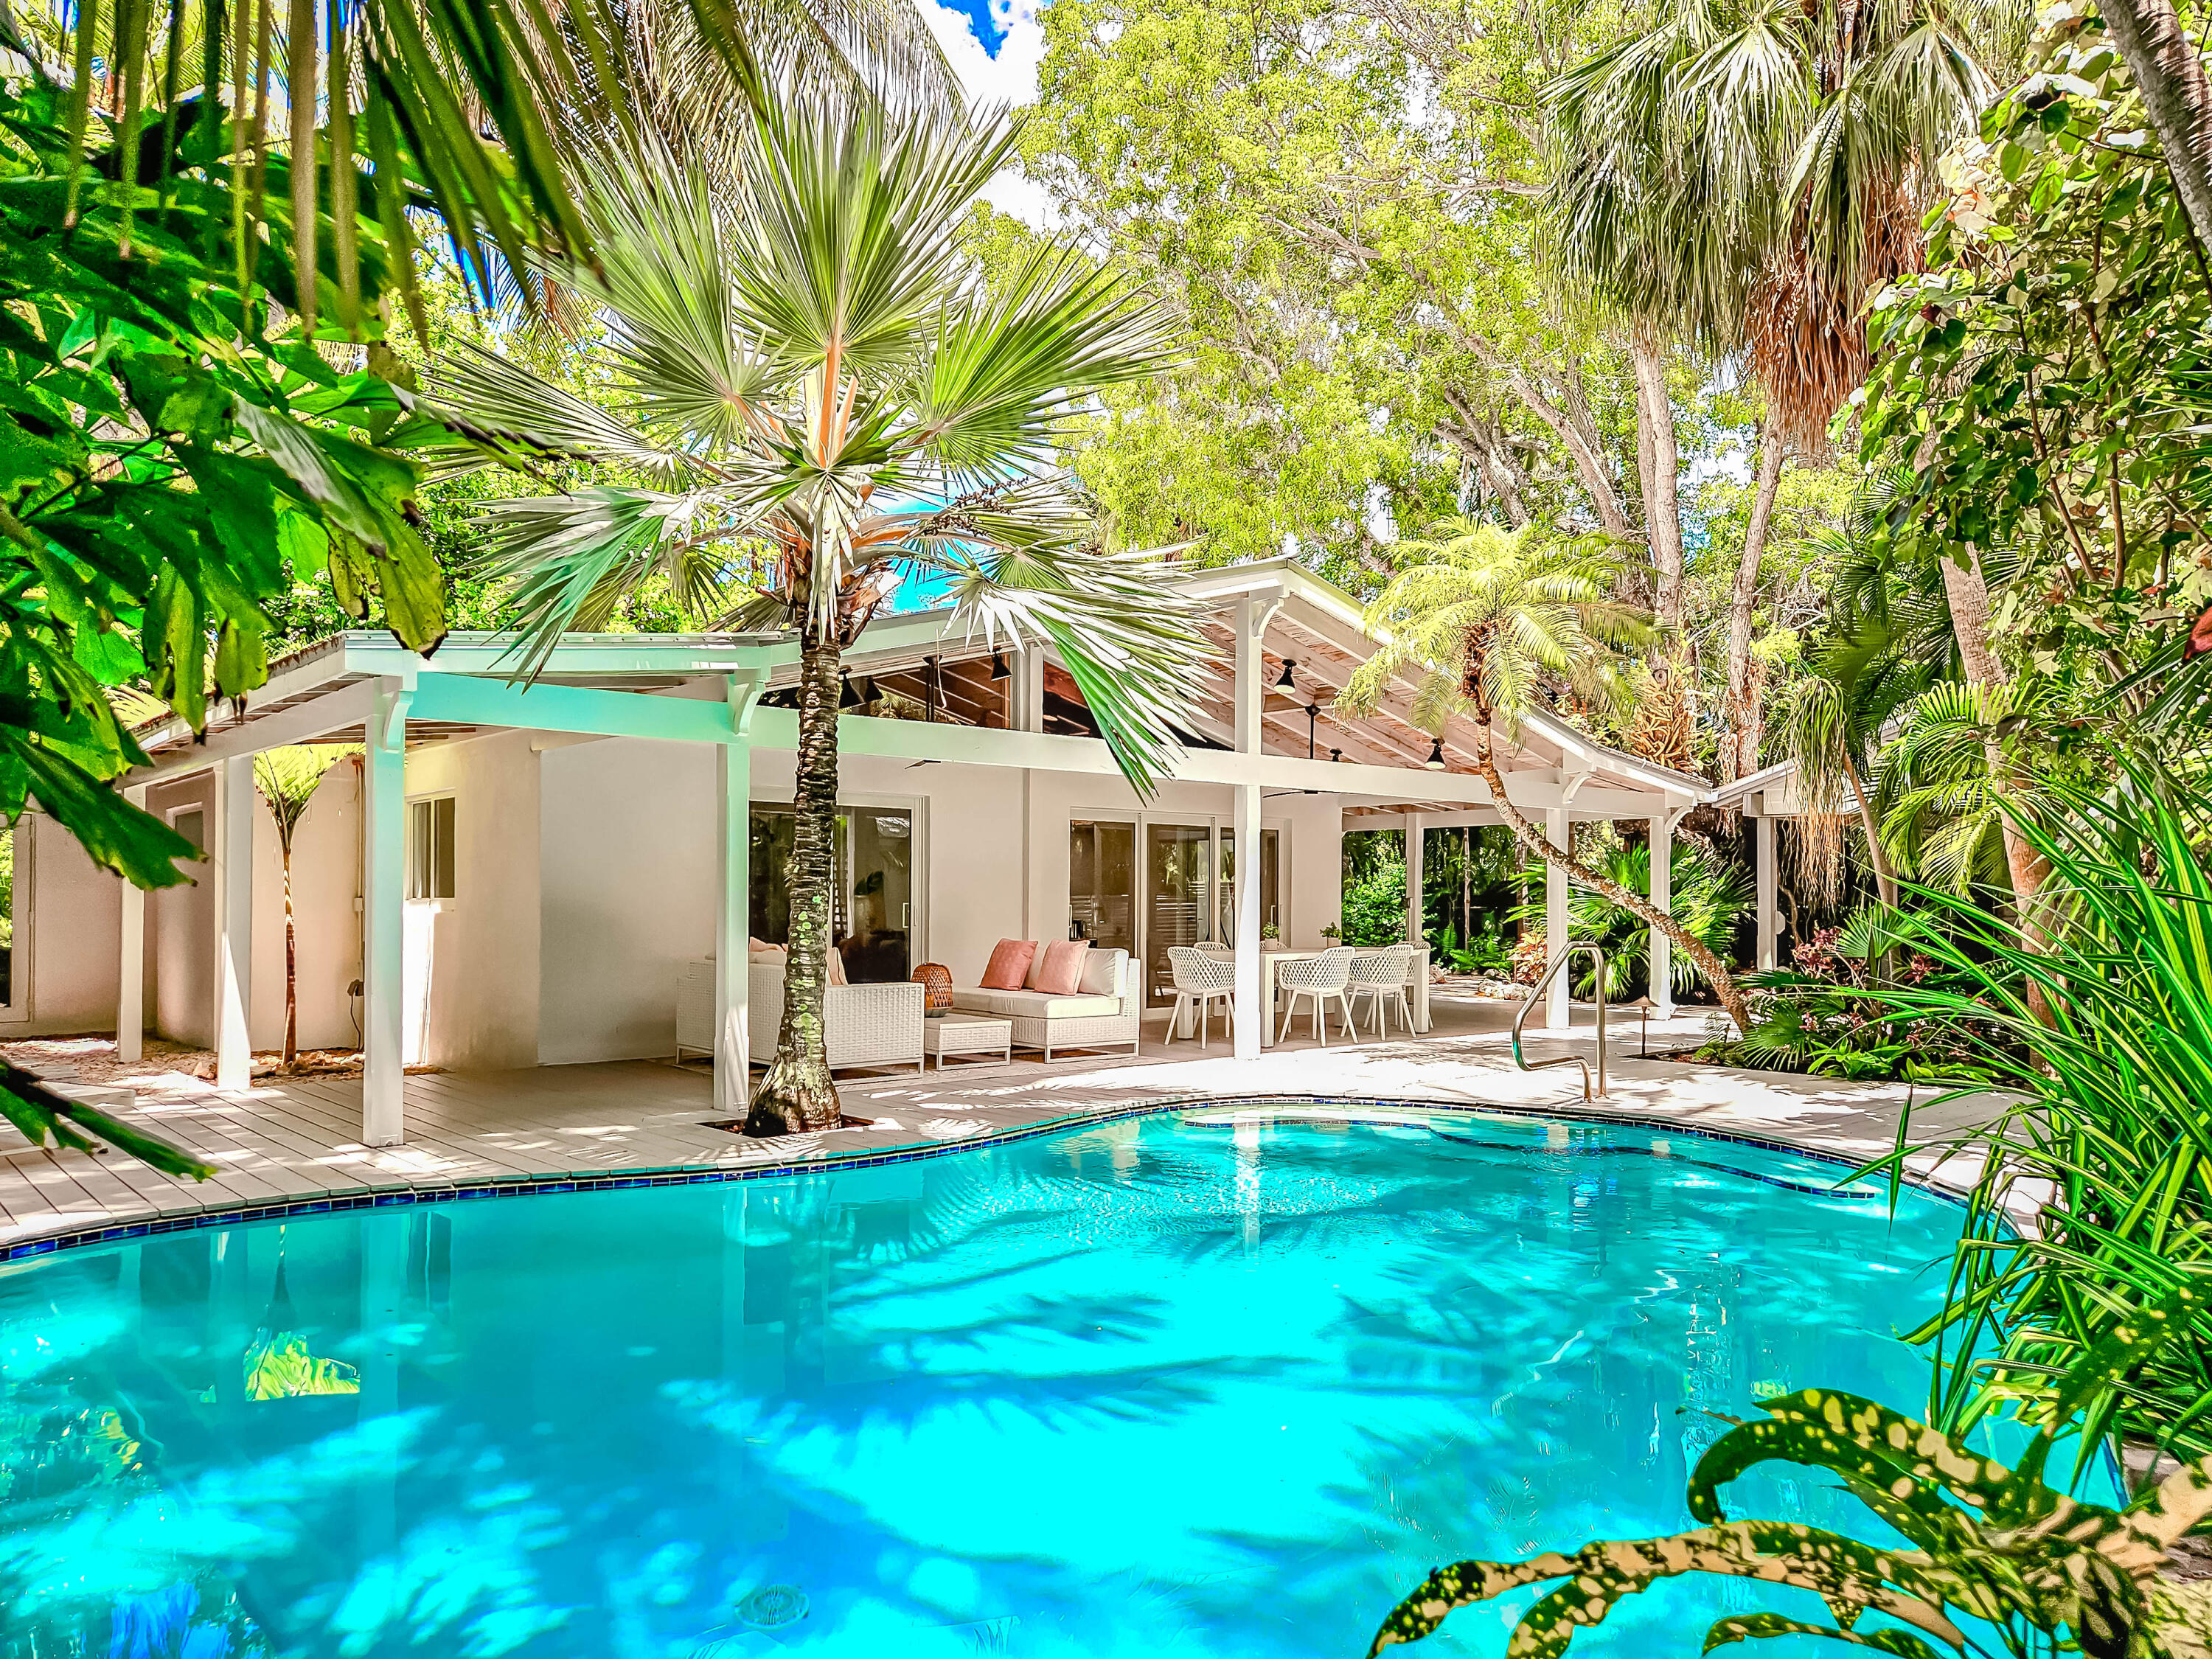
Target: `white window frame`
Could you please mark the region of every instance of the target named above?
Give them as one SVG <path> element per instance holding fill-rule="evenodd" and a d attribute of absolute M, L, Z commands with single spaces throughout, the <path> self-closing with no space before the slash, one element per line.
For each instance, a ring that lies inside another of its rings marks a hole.
<path fill-rule="evenodd" d="M 441 800 L 454 800 L 453 835 L 454 844 L 451 851 L 454 893 L 447 896 L 420 895 L 408 891 L 404 901 L 408 905 L 428 907 L 441 912 L 458 908 L 460 883 L 458 842 L 459 818 L 457 792 L 452 789 L 441 789 L 404 797 L 405 811 L 403 854 L 403 889 L 411 887 L 416 865 L 415 829 L 417 808 Z M 434 812 L 431 813 L 429 821 L 434 824 Z M 434 857 L 429 867 L 434 870 Z"/>

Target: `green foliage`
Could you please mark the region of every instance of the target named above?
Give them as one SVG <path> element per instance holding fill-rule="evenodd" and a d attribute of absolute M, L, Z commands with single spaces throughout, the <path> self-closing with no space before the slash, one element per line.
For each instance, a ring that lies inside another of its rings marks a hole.
<path fill-rule="evenodd" d="M 1698 1527 L 1668 1537 L 1594 1544 L 1516 1562 L 1464 1561 L 1437 1570 L 1386 1618 L 1369 1652 L 1430 1636 L 1453 1610 L 1532 1585 L 1560 1581 L 1522 1616 L 1507 1649 L 1517 1659 L 1551 1659 L 1626 1600 L 1668 1578 L 1696 1571 L 1814 1591 L 1826 1602 L 1833 1624 L 1759 1613 L 1728 1616 L 1705 1633 L 1705 1650 L 1745 1640 L 1795 1634 L 1816 1635 L 1911 1659 L 1980 1650 L 1958 1621 L 1983 1620 L 2016 1656 L 2076 1651 L 2104 1659 L 2178 1659 L 2200 1652 L 2208 1605 L 2201 1587 L 2183 1588 L 2161 1578 L 2167 1549 L 2212 1510 L 2212 1457 L 2190 1466 L 2118 1509 L 2078 1500 L 2044 1483 L 2055 1432 L 2046 1427 L 2011 1468 L 1923 1423 L 1856 1396 L 1814 1389 L 1762 1402 L 1765 1418 L 1735 1424 L 1705 1452 L 1690 1477 L 1686 1505 Z M 1835 1477 L 1863 1504 L 1878 1527 L 1903 1538 L 1903 1548 L 1796 1522 L 1726 1518 L 1718 1489 L 1751 1468 L 1778 1462 Z M 2082 1366 L 2069 1401 L 2128 1356 L 2108 1350 Z"/>
<path fill-rule="evenodd" d="M 1750 884 L 1744 870 L 1691 843 L 1677 841 L 1672 848 L 1670 910 L 1674 918 L 1717 957 L 1727 957 L 1736 930 L 1752 908 Z M 1649 924 L 1599 893 L 1578 886 L 1569 894 L 1570 937 L 1600 944 L 1606 955 L 1608 1000 L 1626 1001 L 1641 983 L 1648 992 Z M 1593 862 L 1613 882 L 1639 893 L 1650 891 L 1650 849 L 1647 842 L 1628 846 L 1616 842 L 1601 848 Z M 1672 956 L 1672 990 L 1683 992 L 1705 981 L 1702 969 L 1686 953 Z M 1525 930 L 1541 929 L 1546 917 L 1540 897 L 1522 906 L 1516 914 Z M 1573 994 L 1587 999 L 1595 990 L 1595 970 L 1584 966 L 1579 969 Z"/>
<path fill-rule="evenodd" d="M 1375 14 L 1296 0 L 1233 7 L 1215 0 L 1064 0 L 1040 13 L 1048 47 L 1024 158 L 1067 222 L 1115 261 L 1152 278 L 1186 328 L 1187 356 L 1158 381 L 1111 392 L 1075 441 L 1074 459 L 1121 545 L 1192 544 L 1190 556 L 1212 562 L 1297 551 L 1358 591 L 1383 574 L 1378 516 L 1412 526 L 1462 510 L 1498 521 L 1626 530 L 1635 469 L 1633 398 L 1618 343 L 1542 281 L 1535 200 L 1543 178 L 1535 95 L 1553 68 L 1619 29 L 1618 9 L 1554 0 L 1524 7 L 1422 4 Z M 1684 364 L 1685 404 L 1702 404 L 1701 374 Z"/>
<path fill-rule="evenodd" d="M 2212 556 L 2197 527 L 2212 487 L 2212 459 L 2200 434 L 2212 404 L 2207 278 L 2165 166 L 2146 137 L 2140 100 L 2095 17 L 2053 11 L 2041 70 L 1986 112 L 1982 143 L 1945 165 L 1954 196 L 1930 242 L 1928 274 L 1900 282 L 1878 300 L 1869 331 L 1880 361 L 1863 393 L 1863 454 L 1911 461 L 1913 473 L 1892 518 L 1899 555 L 1929 559 L 1975 549 L 2002 580 L 1992 619 L 2013 662 L 2084 688 L 2114 687 L 2181 635 L 2212 596 Z"/>
<path fill-rule="evenodd" d="M 377 444 L 407 418 L 383 381 L 335 370 L 312 348 L 279 333 L 266 299 L 244 307 L 230 270 L 204 264 L 198 250 L 231 216 L 229 183 L 220 171 L 173 178 L 166 212 L 141 214 L 131 230 L 111 192 L 95 192 L 68 228 L 67 131 L 52 92 L 0 95 L 13 147 L 0 190 L 0 815 L 11 820 L 33 799 L 106 866 L 147 887 L 185 880 L 172 861 L 197 854 L 163 823 L 125 804 L 108 781 L 143 756 L 110 703 L 107 690 L 141 679 L 197 730 L 215 698 L 240 698 L 266 679 L 267 600 L 302 572 L 325 571 L 355 616 L 366 617 L 374 600 L 405 643 L 428 649 L 443 635 L 438 574 L 410 520 L 419 470 Z M 260 290 L 288 295 L 286 245 L 271 235 Z M 112 151 L 96 149 L 91 166 L 112 167 Z"/>
<path fill-rule="evenodd" d="M 1407 869 L 1402 862 L 1386 861 L 1376 864 L 1369 873 L 1345 884 L 1340 933 L 1342 943 L 1365 947 L 1380 946 L 1403 942 L 1407 937 Z"/>
<path fill-rule="evenodd" d="M 1893 987 L 1966 989 L 1971 983 L 1915 951 L 1900 962 L 1893 933 L 1897 914 L 1877 903 L 1854 909 L 1840 927 L 1819 928 L 1794 947 L 1790 968 L 1748 977 L 1754 1024 L 1739 1041 L 1709 1045 L 1700 1056 L 1711 1061 L 1856 1080 L 1954 1079 L 1978 1074 L 1976 1034 L 1987 1037 L 1966 1009 L 1953 1019 L 1899 1018 L 1888 994 Z"/>
<path fill-rule="evenodd" d="M 322 744 L 284 745 L 258 752 L 254 758 L 255 785 L 276 827 L 280 847 L 288 862 L 298 824 L 330 769 L 344 757 L 362 752 L 356 744 Z"/>
<path fill-rule="evenodd" d="M 2179 1320 L 2182 1337 L 2118 1376 L 2089 1402 L 2084 1435 L 2124 1434 L 2193 1458 L 2212 1453 L 2212 881 L 2200 849 L 2205 826 L 2140 774 L 2126 775 L 2116 798 L 2067 787 L 2055 792 L 2063 811 L 2014 818 L 2017 830 L 2051 866 L 2044 900 L 2051 939 L 2044 950 L 1972 899 L 1929 889 L 1919 896 L 1941 926 L 1923 916 L 1900 923 L 1897 932 L 1951 981 L 1868 993 L 1898 1015 L 1982 1032 L 1970 1052 L 1983 1075 L 2014 1091 L 2018 1103 L 1956 1140 L 1956 1150 L 1987 1159 L 1970 1202 L 1968 1224 L 1943 1315 L 1922 1336 L 1937 1345 L 1939 1422 L 1963 1430 L 2002 1407 L 2048 1424 L 2063 1405 L 2054 1382 L 2081 1356 L 2163 1316 Z M 2006 1204 L 2021 1183 L 2050 1182 L 2053 1195 L 2031 1237 L 2014 1237 Z M 2031 1005 L 2031 988 L 2041 992 L 2049 1023 Z M 1994 1358 L 1978 1345 L 1988 1335 L 2002 1341 Z"/>

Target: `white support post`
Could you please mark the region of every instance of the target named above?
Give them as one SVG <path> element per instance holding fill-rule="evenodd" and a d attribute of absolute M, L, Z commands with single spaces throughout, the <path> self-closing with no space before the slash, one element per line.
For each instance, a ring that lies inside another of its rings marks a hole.
<path fill-rule="evenodd" d="M 251 1003 L 252 908 L 252 845 L 257 813 L 252 754 L 225 758 L 216 768 L 216 797 L 214 1038 L 216 1088 L 225 1091 L 244 1090 L 251 1085 L 251 1055 L 248 1017 Z"/>
<path fill-rule="evenodd" d="M 1756 964 L 1760 971 L 1772 970 L 1777 965 L 1777 881 L 1774 819 L 1765 813 L 1763 800 L 1760 812 L 1754 822 L 1755 868 Z"/>
<path fill-rule="evenodd" d="M 1547 860 L 1545 868 L 1546 930 L 1547 966 L 1558 963 L 1567 950 L 1570 927 L 1567 878 L 1559 866 Z M 1565 1031 L 1571 1024 L 1570 976 L 1563 972 L 1553 978 L 1547 991 L 1543 1029 L 1553 1031 Z M 1562 851 L 1571 853 L 1571 826 L 1565 807 L 1547 809 L 1546 815 L 1547 838 Z"/>
<path fill-rule="evenodd" d="M 364 1059 L 362 1139 L 369 1146 L 397 1146 L 404 1138 L 404 1058 L 402 1047 L 404 942 L 405 727 L 411 691 L 391 679 L 380 685 L 368 721 L 364 758 L 363 917 Z"/>
<path fill-rule="evenodd" d="M 1234 952 L 1234 1054 L 1237 1059 L 1257 1059 L 1273 1013 L 1261 1006 L 1260 841 L 1261 789 L 1256 783 L 1236 786 L 1234 812 L 1236 897 Z M 1263 685 L 1261 647 L 1267 625 L 1280 601 L 1271 604 L 1248 595 L 1237 599 L 1234 669 L 1234 736 L 1239 753 L 1258 753 L 1261 748 Z"/>
<path fill-rule="evenodd" d="M 118 989 L 116 1042 L 118 1060 L 132 1063 L 143 1058 L 144 968 L 144 890 L 125 878 L 122 887 L 118 966 Z M 145 786 L 125 787 L 125 798 L 133 806 L 144 809 L 148 793 Z"/>
<path fill-rule="evenodd" d="M 1663 811 L 1649 820 L 1649 840 L 1650 854 L 1649 896 L 1654 908 L 1671 915 L 1671 854 L 1676 817 L 1671 811 Z M 1672 990 L 1672 939 L 1661 929 L 1654 926 L 1649 932 L 1649 994 L 1654 1016 L 1665 1020 L 1675 1017 Z"/>
<path fill-rule="evenodd" d="M 749 924 L 750 921 L 750 728 L 751 712 L 762 688 L 759 681 L 731 677 L 728 690 L 732 721 L 739 740 L 717 747 L 719 823 L 721 852 L 716 936 L 716 1045 L 714 1061 L 714 1096 L 717 1111 L 740 1118 L 747 1113 L 750 1094 Z"/>
<path fill-rule="evenodd" d="M 1425 821 L 1419 813 L 1406 815 L 1404 828 L 1404 860 L 1406 873 L 1406 939 L 1418 946 L 1425 939 L 1424 889 L 1425 885 Z"/>
<path fill-rule="evenodd" d="M 1041 732 L 1044 730 L 1043 707 L 1046 659 L 1042 644 L 1025 645 L 1013 656 L 1010 684 L 1009 726 L 1015 730 L 1030 732 Z"/>

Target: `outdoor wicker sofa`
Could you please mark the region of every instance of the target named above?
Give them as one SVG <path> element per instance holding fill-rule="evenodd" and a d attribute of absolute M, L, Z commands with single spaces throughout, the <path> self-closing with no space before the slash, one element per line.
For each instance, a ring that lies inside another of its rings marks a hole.
<path fill-rule="evenodd" d="M 1074 994 L 1056 994 L 1034 989 L 1009 990 L 957 988 L 953 992 L 954 1006 L 963 1012 L 1011 1018 L 1014 1048 L 1041 1049 L 1046 1060 L 1051 1060 L 1054 1050 L 1095 1049 L 1127 1045 L 1133 1054 L 1139 1052 L 1140 994 L 1134 963 L 1127 951 L 1093 947 L 1086 961 L 1079 989 Z"/>
<path fill-rule="evenodd" d="M 824 992 L 824 1030 L 829 1064 L 832 1071 L 858 1066 L 923 1066 L 924 992 L 919 982 L 900 981 L 827 986 Z M 754 959 L 750 968 L 750 1057 L 756 1064 L 766 1064 L 774 1055 L 781 1022 L 785 967 L 781 956 Z"/>

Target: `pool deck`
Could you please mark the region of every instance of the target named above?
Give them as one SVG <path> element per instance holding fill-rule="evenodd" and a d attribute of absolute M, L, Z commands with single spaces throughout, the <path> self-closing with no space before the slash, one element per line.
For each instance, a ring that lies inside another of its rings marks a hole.
<path fill-rule="evenodd" d="M 513 1182 L 633 1176 L 678 1170 L 769 1170 L 915 1152 L 1169 1100 L 1191 1103 L 1257 1097 L 1397 1102 L 1597 1115 L 1802 1148 L 1859 1163 L 1891 1150 L 1908 1089 L 1636 1058 L 1637 1021 L 1614 1015 L 1611 1098 L 1585 1109 L 1577 1068 L 1516 1071 L 1506 1036 L 1516 1005 L 1437 995 L 1431 1034 L 1320 1048 L 1297 1036 L 1246 1063 L 1234 1060 L 1218 1030 L 1207 1051 L 1188 1041 L 1165 1044 L 1164 1016 L 1149 1018 L 1141 1054 L 953 1066 L 947 1071 L 842 1078 L 847 1114 L 874 1120 L 872 1127 L 757 1143 L 712 1127 L 711 1086 L 704 1068 L 643 1060 L 495 1073 L 411 1074 L 405 1081 L 405 1145 L 373 1151 L 359 1141 L 360 1081 L 342 1076 L 296 1079 L 228 1093 L 174 1073 L 139 1082 L 134 1121 L 215 1164 L 218 1175 L 199 1184 L 166 1177 L 120 1155 L 34 1149 L 14 1136 L 0 1143 L 0 1253 L 204 1212 L 232 1212 L 307 1200 L 427 1194 Z M 1936 1090 L 1921 1085 L 1912 1122 L 1915 1145 L 1936 1145 L 1996 1109 L 1989 1097 L 1926 1107 Z M 1912 1160 L 1917 1179 L 1954 1190 L 1972 1184 L 1974 1162 L 1922 1152 Z M 1703 1035 L 1704 1014 L 1650 1027 L 1654 1048 L 1686 1048 Z M 1587 1022 L 1571 1036 L 1530 1042 L 1532 1060 L 1593 1048 Z"/>

